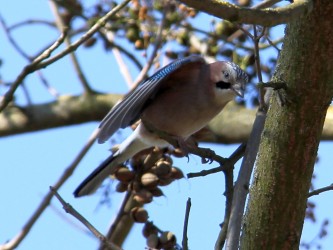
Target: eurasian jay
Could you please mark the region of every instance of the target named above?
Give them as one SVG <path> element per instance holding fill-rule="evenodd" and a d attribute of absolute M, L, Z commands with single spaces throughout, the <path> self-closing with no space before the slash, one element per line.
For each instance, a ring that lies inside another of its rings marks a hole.
<path fill-rule="evenodd" d="M 202 128 L 224 108 L 227 103 L 237 95 L 243 98 L 248 76 L 239 66 L 231 62 L 220 61 L 209 64 L 200 56 L 192 56 L 177 60 L 162 68 L 141 83 L 124 97 L 122 101 L 115 105 L 102 121 L 99 127 L 98 142 L 103 143 L 109 139 L 119 128 L 124 128 L 141 119 L 140 123 L 131 135 L 121 143 L 116 152 L 111 155 L 82 182 L 74 192 L 75 197 L 92 194 L 108 176 L 114 173 L 120 165 L 142 150 L 152 147 L 166 147 L 171 146 L 168 142 L 160 138 L 155 131 L 162 131 L 167 134 L 184 141 Z"/>

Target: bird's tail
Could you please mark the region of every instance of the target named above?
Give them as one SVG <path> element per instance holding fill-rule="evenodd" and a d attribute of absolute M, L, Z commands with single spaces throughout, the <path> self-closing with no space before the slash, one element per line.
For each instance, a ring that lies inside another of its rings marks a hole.
<path fill-rule="evenodd" d="M 87 195 L 93 194 L 102 183 L 104 180 L 106 178 L 115 171 L 117 167 L 120 163 L 116 160 L 119 157 L 111 155 L 98 166 L 89 176 L 85 178 L 83 182 L 75 189 L 74 194 L 75 197 L 79 197 Z"/>
<path fill-rule="evenodd" d="M 87 195 L 93 194 L 102 183 L 109 175 L 114 174 L 118 167 L 118 166 L 132 157 L 139 152 L 152 146 L 142 141 L 138 135 L 139 130 L 135 130 L 118 148 L 118 150 L 114 154 L 110 156 L 99 165 L 82 183 L 78 186 L 74 192 L 74 196 L 79 197 Z"/>

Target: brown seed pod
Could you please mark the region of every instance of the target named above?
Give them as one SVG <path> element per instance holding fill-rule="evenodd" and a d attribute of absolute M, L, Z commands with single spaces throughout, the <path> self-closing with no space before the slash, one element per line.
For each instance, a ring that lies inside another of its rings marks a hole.
<path fill-rule="evenodd" d="M 153 170 L 156 174 L 158 177 L 165 178 L 169 176 L 171 172 L 171 164 L 169 162 L 162 160 L 157 162 L 155 168 L 154 166 Z"/>
<path fill-rule="evenodd" d="M 116 186 L 116 191 L 119 192 L 123 192 L 127 191 L 128 187 L 128 184 L 123 182 L 118 182 Z"/>
<path fill-rule="evenodd" d="M 157 249 L 157 248 L 159 244 L 159 239 L 157 235 L 153 234 L 149 235 L 146 242 L 149 249 Z"/>
<path fill-rule="evenodd" d="M 160 241 L 162 245 L 166 247 L 170 247 L 174 245 L 176 242 L 176 237 L 173 233 L 169 231 L 165 231 L 165 233 L 164 231 L 160 237 Z"/>
<path fill-rule="evenodd" d="M 166 186 L 173 182 L 174 179 L 169 177 L 170 178 L 160 178 L 158 185 L 161 186 Z"/>
<path fill-rule="evenodd" d="M 163 191 L 159 188 L 157 186 L 156 188 L 149 190 L 152 194 L 154 197 L 159 197 L 164 195 Z"/>
<path fill-rule="evenodd" d="M 152 222 L 146 222 L 142 230 L 143 235 L 146 239 L 147 238 L 152 234 L 156 235 L 158 234 L 158 230 Z"/>
<path fill-rule="evenodd" d="M 148 173 L 143 174 L 141 177 L 141 181 L 142 185 L 148 188 L 155 188 L 157 185 L 159 181 L 159 179 L 155 174 L 151 173 L 148 172 Z"/>
<path fill-rule="evenodd" d="M 131 218 L 136 222 L 140 223 L 144 223 L 147 222 L 148 218 L 148 213 L 144 208 L 140 207 L 135 207 L 131 209 L 130 214 Z"/>
<path fill-rule="evenodd" d="M 132 181 L 135 175 L 134 172 L 131 171 L 126 167 L 123 166 L 121 167 L 115 172 L 115 176 L 119 181 L 127 183 L 131 181 L 131 179 Z"/>
<path fill-rule="evenodd" d="M 145 189 L 142 189 L 140 190 L 134 194 L 133 199 L 139 203 L 142 204 L 150 203 L 151 202 L 153 197 L 152 193 Z"/>
<path fill-rule="evenodd" d="M 182 170 L 177 167 L 172 167 L 171 170 L 171 178 L 176 179 L 176 180 L 184 178 L 184 174 L 183 174 Z"/>
<path fill-rule="evenodd" d="M 170 163 L 171 166 L 173 164 L 173 160 L 172 160 L 171 156 L 170 156 L 166 154 L 163 155 L 163 160 Z"/>
<path fill-rule="evenodd" d="M 144 49 L 144 44 L 142 39 L 139 39 L 135 41 L 134 45 L 136 49 L 140 50 Z"/>

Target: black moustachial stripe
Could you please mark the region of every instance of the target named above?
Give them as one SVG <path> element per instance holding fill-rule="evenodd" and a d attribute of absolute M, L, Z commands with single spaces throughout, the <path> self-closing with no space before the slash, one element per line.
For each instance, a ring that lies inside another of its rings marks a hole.
<path fill-rule="evenodd" d="M 221 81 L 220 81 L 216 83 L 216 87 L 222 89 L 230 89 L 231 88 L 231 84 L 227 82 Z"/>

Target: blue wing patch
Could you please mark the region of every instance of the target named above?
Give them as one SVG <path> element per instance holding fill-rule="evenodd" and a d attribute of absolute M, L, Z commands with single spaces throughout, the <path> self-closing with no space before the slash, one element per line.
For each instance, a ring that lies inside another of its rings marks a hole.
<path fill-rule="evenodd" d="M 184 65 L 191 63 L 199 63 L 197 62 L 205 63 L 205 60 L 200 56 L 191 56 L 185 58 L 176 60 L 168 65 L 162 68 L 155 73 L 150 77 L 143 81 L 134 89 L 126 95 L 122 101 L 115 105 L 102 121 L 99 127 L 100 129 L 98 137 L 98 142 L 103 143 L 107 140 L 120 128 L 124 128 L 130 125 L 136 121 L 139 117 L 142 110 L 147 101 L 155 95 L 158 91 L 163 83 L 168 77 L 174 73 Z"/>

